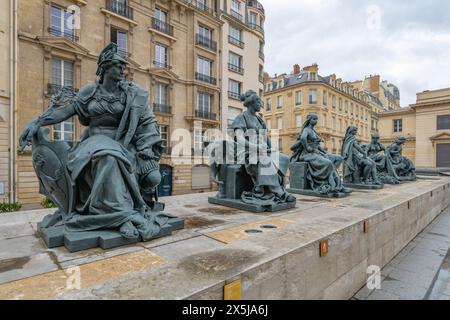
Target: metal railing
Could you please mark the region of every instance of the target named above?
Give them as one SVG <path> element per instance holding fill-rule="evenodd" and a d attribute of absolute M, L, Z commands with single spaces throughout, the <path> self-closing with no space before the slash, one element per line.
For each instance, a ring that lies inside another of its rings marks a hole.
<path fill-rule="evenodd" d="M 252 29 L 258 31 L 262 33 L 264 33 L 264 29 L 259 25 L 254 23 L 249 23 L 251 22 L 247 23 L 247 26 Z"/>
<path fill-rule="evenodd" d="M 261 3 L 259 1 L 255 0 L 251 0 L 247 2 L 247 4 L 250 8 L 251 7 L 255 8 L 259 10 L 264 14 L 265 14 L 265 10 Z"/>
<path fill-rule="evenodd" d="M 205 37 L 199 34 L 196 34 L 196 44 L 209 49 L 213 51 L 217 51 L 217 43 L 211 39 L 207 37 Z"/>
<path fill-rule="evenodd" d="M 169 62 L 153 61 L 153 63 L 156 67 L 160 68 L 171 69 L 171 66 L 167 63 Z"/>
<path fill-rule="evenodd" d="M 190 3 L 194 8 L 195 8 L 206 13 L 211 14 L 209 15 L 214 15 L 215 10 L 211 8 L 206 5 L 207 4 L 200 2 L 202 1 L 195 0 L 191 0 L 186 2 Z"/>
<path fill-rule="evenodd" d="M 228 64 L 228 70 L 241 74 L 245 73 L 244 72 L 244 68 L 240 67 L 240 66 L 229 63 Z"/>
<path fill-rule="evenodd" d="M 164 104 L 154 103 L 153 106 L 153 110 L 154 112 L 165 113 L 171 114 L 171 106 Z"/>
<path fill-rule="evenodd" d="M 152 28 L 168 35 L 173 36 L 173 26 L 165 22 L 153 17 L 152 20 Z"/>
<path fill-rule="evenodd" d="M 195 79 L 200 81 L 209 83 L 216 86 L 217 82 L 216 78 L 212 77 L 208 75 L 205 75 L 201 73 L 196 72 L 195 75 Z"/>
<path fill-rule="evenodd" d="M 123 1 L 111 0 L 106 0 L 106 9 L 119 15 L 120 15 L 129 19 L 133 19 L 133 8 L 132 8 L 128 5 L 128 1 L 124 0 Z"/>
<path fill-rule="evenodd" d="M 232 9 L 230 9 L 230 16 L 240 21 L 244 20 L 243 19 L 242 13 L 241 15 L 239 12 L 238 12 Z"/>
<path fill-rule="evenodd" d="M 78 92 L 79 91 L 78 89 L 71 86 L 64 86 L 52 83 L 48 83 L 47 86 L 47 93 L 51 95 L 55 95 L 57 94 L 65 87 L 72 89 L 74 92 Z"/>
<path fill-rule="evenodd" d="M 195 117 L 200 118 L 211 120 L 217 121 L 217 117 L 216 113 L 214 113 L 207 111 L 199 110 L 195 110 Z"/>
<path fill-rule="evenodd" d="M 244 48 L 244 42 L 243 42 L 240 40 L 231 36 L 228 36 L 228 41 L 229 43 L 237 46 L 241 48 Z"/>
<path fill-rule="evenodd" d="M 76 35 L 74 30 L 71 32 L 67 31 L 63 31 L 59 29 L 50 27 L 49 29 L 49 33 L 54 36 L 56 36 L 63 37 L 72 41 L 75 42 L 79 41 L 79 37 L 77 36 Z"/>
<path fill-rule="evenodd" d="M 239 92 L 229 91 L 228 92 L 228 97 L 229 97 L 236 100 L 240 100 L 240 98 L 241 94 Z"/>

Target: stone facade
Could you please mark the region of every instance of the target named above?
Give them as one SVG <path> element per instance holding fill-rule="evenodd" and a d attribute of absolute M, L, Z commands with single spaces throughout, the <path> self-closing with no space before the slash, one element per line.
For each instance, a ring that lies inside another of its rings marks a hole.
<path fill-rule="evenodd" d="M 207 0 L 204 5 L 200 2 L 176 0 L 167 1 L 145 0 L 120 1 L 100 0 L 44 0 L 39 1 L 21 1 L 19 5 L 19 53 L 18 124 L 14 132 L 19 133 L 27 123 L 45 110 L 52 93 L 62 85 L 70 85 L 77 89 L 96 80 L 97 57 L 103 47 L 111 41 L 117 42 L 122 53 L 126 55 L 130 63 L 126 73 L 129 79 L 148 89 L 150 93 L 150 103 L 167 142 L 167 152 L 161 162 L 169 172 L 171 194 L 178 194 L 210 190 L 214 187 L 209 180 L 207 162 L 201 157 L 186 156 L 183 164 L 175 163 L 169 153 L 181 138 L 189 152 L 202 144 L 195 137 L 195 127 L 203 134 L 208 129 L 219 129 L 221 116 L 220 103 L 220 76 L 221 71 L 220 48 L 212 46 L 213 42 L 221 43 L 222 25 L 215 0 Z M 29 151 L 18 157 L 17 200 L 27 207 L 37 206 L 42 198 L 38 191 L 38 182 L 31 163 Z M 78 138 L 83 129 L 76 119 L 63 128 L 53 127 L 53 137 L 64 136 Z M 62 27 L 57 22 L 61 13 L 69 12 L 73 5 L 79 13 L 79 27 L 72 31 L 67 25 L 66 17 L 62 18 Z M 206 41 L 199 41 L 200 26 L 211 30 L 211 38 Z M 195 177 L 201 179 L 205 181 L 194 181 Z M 200 173 L 193 178 L 192 172 Z M 171 135 L 176 138 L 171 142 Z"/>
<path fill-rule="evenodd" d="M 316 128 L 324 141 L 324 146 L 330 153 L 339 154 L 347 126 L 354 125 L 358 127 L 358 137 L 362 143 L 366 143 L 370 140 L 371 130 L 372 111 L 366 95 L 352 86 L 333 75 L 326 77 L 321 77 L 318 73 L 319 69 L 317 64 L 300 69 L 296 64 L 293 71 L 290 75 L 283 74 L 270 79 L 266 73 L 264 99 L 265 107 L 263 113 L 265 119 L 270 129 L 278 129 L 278 131 L 271 130 L 274 147 L 278 145 L 283 153 L 290 154 L 290 147 L 294 144 L 308 113 L 316 113 L 319 117 L 319 122 Z M 274 135 L 277 131 L 279 136 Z"/>
<path fill-rule="evenodd" d="M 383 144 L 389 144 L 399 136 L 404 136 L 408 138 L 404 153 L 408 157 L 414 161 L 417 167 L 450 167 L 450 88 L 437 90 L 425 91 L 417 94 L 417 99 L 416 103 L 397 111 L 389 112 L 379 115 L 379 129 Z"/>

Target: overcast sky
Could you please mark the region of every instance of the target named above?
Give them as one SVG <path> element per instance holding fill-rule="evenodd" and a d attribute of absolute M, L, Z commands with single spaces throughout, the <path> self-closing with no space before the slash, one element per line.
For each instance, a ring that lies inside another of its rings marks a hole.
<path fill-rule="evenodd" d="M 293 64 L 298 63 L 301 67 L 315 63 L 319 63 L 319 75 L 326 76 L 334 73 L 345 81 L 351 81 L 361 79 L 371 74 L 380 74 L 383 80 L 387 80 L 400 87 L 401 103 L 403 107 L 415 102 L 417 92 L 426 90 L 450 87 L 450 0 L 444 0 L 302 0 L 260 0 L 266 11 L 266 45 L 265 50 L 266 58 L 265 69 L 271 75 L 291 72 Z"/>

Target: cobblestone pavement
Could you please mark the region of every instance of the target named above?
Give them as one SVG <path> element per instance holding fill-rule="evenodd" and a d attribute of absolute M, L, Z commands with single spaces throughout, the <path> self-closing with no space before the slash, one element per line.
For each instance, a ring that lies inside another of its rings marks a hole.
<path fill-rule="evenodd" d="M 388 264 L 381 271 L 381 289 L 370 290 L 365 286 L 355 295 L 353 299 L 362 300 L 420 300 L 424 299 L 441 300 L 450 300 L 450 207 L 438 217 Z"/>

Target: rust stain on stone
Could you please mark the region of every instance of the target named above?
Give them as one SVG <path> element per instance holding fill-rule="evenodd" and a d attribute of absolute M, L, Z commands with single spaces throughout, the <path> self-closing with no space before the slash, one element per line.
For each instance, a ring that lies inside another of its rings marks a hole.
<path fill-rule="evenodd" d="M 30 260 L 30 256 L 25 256 L 27 257 L 22 257 L 14 258 L 10 259 L 0 260 L 0 273 L 1 273 L 13 270 L 22 269 Z"/>
<path fill-rule="evenodd" d="M 185 229 L 203 228 L 208 226 L 221 224 L 225 222 L 226 221 L 216 219 L 212 220 L 201 217 L 194 216 L 190 216 L 185 218 Z"/>

